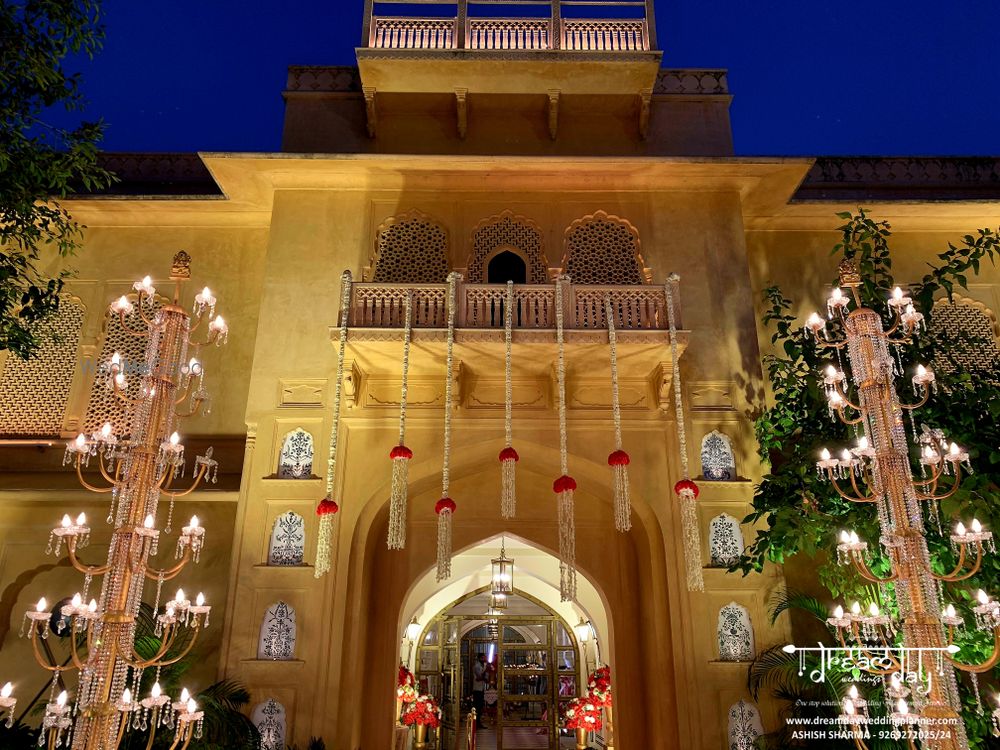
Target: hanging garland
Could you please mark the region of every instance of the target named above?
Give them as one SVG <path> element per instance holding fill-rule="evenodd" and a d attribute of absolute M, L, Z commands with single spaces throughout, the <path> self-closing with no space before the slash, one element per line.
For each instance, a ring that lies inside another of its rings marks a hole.
<path fill-rule="evenodd" d="M 340 309 L 340 331 L 333 408 L 333 417 L 328 456 L 324 498 L 317 504 L 316 513 L 319 519 L 314 577 L 319 578 L 329 571 L 333 533 L 333 523 L 340 506 L 333 499 L 341 406 L 343 373 L 347 338 L 352 278 L 350 270 L 345 270 L 341 276 L 342 290 Z"/>
<path fill-rule="evenodd" d="M 452 562 L 452 520 L 456 507 L 455 502 L 448 496 L 450 479 L 451 422 L 452 412 L 454 327 L 456 298 L 456 285 L 460 275 L 454 271 L 448 274 L 448 321 L 444 415 L 442 486 L 441 498 L 435 504 L 435 512 L 438 516 L 437 527 L 437 567 L 436 580 L 440 582 L 451 577 Z"/>
<path fill-rule="evenodd" d="M 682 479 L 675 484 L 674 489 L 681 502 L 683 547 L 686 561 L 687 585 L 689 591 L 704 591 L 704 584 L 701 560 L 701 546 L 699 526 L 695 501 L 699 493 L 698 485 L 690 478 L 681 385 L 674 304 L 674 294 L 681 278 L 675 273 L 671 273 L 665 285 L 670 343 L 672 375 L 682 473 Z"/>
<path fill-rule="evenodd" d="M 408 382 L 409 357 L 412 329 L 412 300 L 411 293 L 407 292 L 404 302 L 405 313 L 399 421 L 399 435 L 398 444 L 391 449 L 390 454 L 392 462 L 392 477 L 387 545 L 389 549 L 401 549 L 405 548 L 406 528 L 408 462 L 412 457 L 412 452 L 405 444 L 405 424 Z"/>
<path fill-rule="evenodd" d="M 519 458 L 518 454 L 512 446 L 512 376 L 511 359 L 514 295 L 513 282 L 508 280 L 504 316 L 505 338 L 505 446 L 498 455 L 501 466 L 501 514 L 503 518 L 513 518 L 516 513 L 515 468 Z"/>
<path fill-rule="evenodd" d="M 555 300 L 557 347 L 558 351 L 557 364 L 559 408 L 560 452 L 560 465 L 561 475 L 554 482 L 553 489 L 557 496 L 559 533 L 560 579 L 560 595 L 563 602 L 575 600 L 577 587 L 575 561 L 575 537 L 574 494 L 577 484 L 568 473 L 567 432 L 566 421 L 565 376 L 563 318 L 563 283 L 567 277 L 560 276 L 556 278 L 555 291 Z"/>
<path fill-rule="evenodd" d="M 630 462 L 629 454 L 622 449 L 622 438 L 617 359 L 617 338 L 614 317 L 614 312 L 610 295 L 605 296 L 605 312 L 607 321 L 610 356 L 612 392 L 612 409 L 615 437 L 615 450 L 608 456 L 608 463 L 613 469 L 613 495 L 615 526 L 618 531 L 625 532 L 631 529 L 631 508 L 628 473 L 627 468 Z"/>

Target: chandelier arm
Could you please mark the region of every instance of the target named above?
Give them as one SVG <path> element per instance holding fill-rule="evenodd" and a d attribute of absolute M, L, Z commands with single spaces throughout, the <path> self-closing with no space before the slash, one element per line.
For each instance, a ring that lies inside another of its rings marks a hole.
<path fill-rule="evenodd" d="M 185 382 L 184 388 L 182 389 L 181 394 L 174 401 L 174 406 L 179 405 L 187 399 L 191 391 L 191 386 L 195 378 L 189 375 L 184 378 Z M 181 416 L 175 413 L 175 416 Z"/>
<path fill-rule="evenodd" d="M 922 398 L 918 402 L 911 404 L 907 404 L 899 403 L 900 407 L 907 410 L 915 410 L 922 407 L 928 402 L 930 395 L 930 388 L 924 387 L 924 392 Z"/>
<path fill-rule="evenodd" d="M 76 624 L 77 620 L 76 616 L 70 617 L 70 629 L 71 651 L 72 662 L 76 668 L 82 672 L 85 666 L 84 660 L 80 659 L 76 634 Z M 88 626 L 87 631 L 91 630 Z"/>
<path fill-rule="evenodd" d="M 67 547 L 69 560 L 74 568 L 78 571 L 87 575 L 104 575 L 109 569 L 109 565 L 86 565 L 79 560 L 76 555 L 76 536 L 70 538 Z"/>
<path fill-rule="evenodd" d="M 922 480 L 913 480 L 914 485 L 920 486 L 922 487 L 931 486 L 930 492 L 934 492 L 933 491 L 939 478 L 943 475 L 944 469 L 944 464 L 943 461 L 936 465 L 932 465 L 932 474 L 928 479 Z"/>
<path fill-rule="evenodd" d="M 836 410 L 841 423 L 849 426 L 861 423 L 865 417 L 865 413 L 854 407 L 858 412 L 858 417 L 849 420 L 844 414 L 844 409 L 842 408 Z"/>
<path fill-rule="evenodd" d="M 154 705 L 152 711 L 149 725 L 151 729 L 145 750 L 152 750 L 156 735 L 159 717 L 160 708 L 158 705 Z"/>
<path fill-rule="evenodd" d="M 964 664 L 956 660 L 947 652 L 943 652 L 943 656 L 956 668 L 968 673 L 979 674 L 988 672 L 1000 662 L 1000 626 L 994 629 L 994 645 L 992 654 L 986 661 L 975 665 Z"/>
<path fill-rule="evenodd" d="M 958 563 L 950 573 L 940 575 L 936 574 L 932 571 L 931 575 L 934 579 L 947 582 L 958 582 L 967 580 L 976 574 L 980 570 L 983 559 L 983 548 L 981 542 L 976 542 L 977 548 L 976 557 L 972 564 L 972 568 L 963 574 L 962 571 L 965 568 L 967 544 L 962 544 L 960 550 Z"/>
<path fill-rule="evenodd" d="M 132 646 L 132 660 L 122 655 L 123 660 L 134 669 L 144 669 L 154 665 L 163 666 L 158 664 L 158 660 L 165 656 L 175 641 L 178 628 L 176 624 L 167 624 L 163 636 L 160 647 L 155 655 L 149 659 L 145 659 L 135 651 L 134 644 Z"/>
<path fill-rule="evenodd" d="M 196 642 L 200 631 L 200 627 L 195 627 L 193 636 L 180 654 L 167 660 L 157 660 L 154 665 L 158 667 L 163 667 L 171 665 L 185 658 L 192 649 Z"/>
<path fill-rule="evenodd" d="M 959 467 L 956 461 L 954 479 L 949 489 L 942 494 L 934 494 L 936 486 L 927 493 L 916 492 L 919 499 L 938 501 L 946 499 L 955 494 L 962 484 Z"/>
<path fill-rule="evenodd" d="M 114 477 L 109 473 L 105 464 L 105 451 L 98 451 L 99 458 L 98 463 L 99 469 L 101 474 L 104 479 L 113 485 L 117 482 L 117 477 Z"/>
<path fill-rule="evenodd" d="M 128 325 L 124 312 L 119 312 L 118 315 L 119 322 L 122 328 L 130 335 L 139 338 L 148 338 L 148 331 L 134 329 Z M 140 313 L 145 321 L 145 317 L 141 311 L 141 305 L 137 305 L 140 309 Z"/>
<path fill-rule="evenodd" d="M 833 475 L 832 470 L 828 470 L 831 483 L 834 488 L 841 497 L 851 502 L 858 503 L 871 503 L 876 502 L 876 498 L 873 496 L 865 496 L 857 497 L 849 495 L 842 490 Z"/>
<path fill-rule="evenodd" d="M 152 296 L 145 294 L 141 289 L 138 291 L 137 300 L 138 304 L 135 306 L 138 310 L 140 317 L 149 329 L 154 327 L 153 320 L 148 317 L 143 310 L 143 297 L 145 297 L 152 302 L 153 300 Z"/>
<path fill-rule="evenodd" d="M 898 579 L 898 572 L 894 570 L 888 577 L 881 577 L 873 573 L 858 552 L 852 552 L 851 558 L 855 568 L 861 576 L 870 582 L 877 583 L 887 583 Z"/>
<path fill-rule="evenodd" d="M 118 748 L 121 743 L 127 726 L 129 722 L 128 711 L 122 713 L 119 719 L 119 727 L 115 743 L 114 748 Z"/>
<path fill-rule="evenodd" d="M 91 492 L 100 493 L 109 493 L 113 491 L 114 487 L 100 488 L 92 485 L 83 478 L 82 471 L 82 463 L 81 458 L 78 454 L 76 461 L 76 471 L 78 480 L 83 487 Z"/>
<path fill-rule="evenodd" d="M 31 641 L 35 658 L 38 665 L 49 672 L 60 673 L 64 671 L 68 671 L 76 668 L 75 666 L 61 665 L 50 665 L 48 659 L 44 658 L 39 648 L 37 641 L 37 634 L 38 624 L 32 621 L 31 636 Z"/>
<path fill-rule="evenodd" d="M 855 492 L 857 497 L 865 498 L 868 502 L 874 502 L 878 496 L 871 492 L 867 493 L 862 491 L 859 487 L 855 475 L 851 471 L 850 476 L 851 485 Z M 870 484 L 870 479 L 866 479 L 866 483 Z"/>
<path fill-rule="evenodd" d="M 179 492 L 168 491 L 169 489 L 169 481 L 166 488 L 161 488 L 161 493 L 174 499 L 187 496 L 197 489 L 207 473 L 208 469 L 208 465 L 203 465 L 199 470 L 193 481 L 192 485 L 186 490 Z"/>
<path fill-rule="evenodd" d="M 200 327 L 203 322 L 206 318 L 205 311 L 206 308 L 202 307 L 201 310 L 194 315 L 194 321 L 193 325 L 190 325 L 188 331 L 189 340 L 188 342 L 189 346 L 197 347 L 201 345 L 190 340 L 191 335 L 195 333 Z"/>
<path fill-rule="evenodd" d="M 200 410 L 205 399 L 199 398 L 195 398 L 191 409 L 186 412 L 175 412 L 175 416 L 178 418 L 183 419 L 189 418 L 196 415 Z"/>
<path fill-rule="evenodd" d="M 131 397 L 127 393 L 125 389 L 121 388 L 116 380 L 113 377 L 111 380 L 113 392 L 122 403 L 128 406 L 135 406 L 140 403 L 140 399 Z"/>
<path fill-rule="evenodd" d="M 147 566 L 144 570 L 143 573 L 146 578 L 153 581 L 170 580 L 178 575 L 190 561 L 191 557 L 191 546 L 187 545 L 184 549 L 183 555 L 180 561 L 173 567 L 166 569 L 151 569 Z"/>
<path fill-rule="evenodd" d="M 842 388 L 840 384 L 835 385 L 835 389 L 838 394 L 843 400 L 846 406 L 852 407 L 855 411 L 862 412 L 860 405 L 854 403 L 848 398 L 847 394 L 846 389 Z"/>

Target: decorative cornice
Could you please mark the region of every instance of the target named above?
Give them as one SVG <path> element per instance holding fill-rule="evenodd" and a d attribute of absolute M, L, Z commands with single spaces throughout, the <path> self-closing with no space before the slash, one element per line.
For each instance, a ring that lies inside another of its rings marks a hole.
<path fill-rule="evenodd" d="M 791 202 L 834 201 L 915 201 L 992 200 L 1000 199 L 1000 157 L 818 157 Z"/>
<path fill-rule="evenodd" d="M 626 62 L 647 62 L 660 59 L 663 53 L 657 50 L 643 51 L 593 51 L 493 49 L 478 50 L 462 49 L 405 49 L 383 48 L 356 48 L 356 54 L 359 60 L 449 60 L 473 59 L 488 61 L 546 61 L 599 62 L 611 64 Z"/>
<path fill-rule="evenodd" d="M 659 69 L 653 91 L 657 95 L 714 96 L 728 96 L 730 92 L 728 87 L 727 70 L 723 69 Z"/>
<path fill-rule="evenodd" d="M 360 93 L 362 89 L 359 71 L 356 66 L 289 66 L 286 92 L 341 92 Z"/>
<path fill-rule="evenodd" d="M 170 153 L 104 152 L 97 155 L 98 164 L 115 175 L 119 180 L 107 188 L 83 192 L 72 197 L 92 197 L 139 196 L 176 198 L 185 197 L 223 197 L 222 193 L 198 153 Z"/>

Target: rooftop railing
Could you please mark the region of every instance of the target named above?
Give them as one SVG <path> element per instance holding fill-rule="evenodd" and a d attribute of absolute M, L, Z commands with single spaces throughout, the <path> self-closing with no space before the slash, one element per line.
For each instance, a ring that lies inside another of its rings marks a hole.
<path fill-rule="evenodd" d="M 368 47 L 386 49 L 438 50 L 560 50 L 594 52 L 631 52 L 655 49 L 655 34 L 652 28 L 652 0 L 540 0 L 536 2 L 493 0 L 460 0 L 456 3 L 441 3 L 436 0 L 423 0 L 416 5 L 444 7 L 457 16 L 430 16 L 381 15 L 375 11 L 375 4 L 365 20 L 365 42 Z M 547 17 L 481 17 L 469 12 L 470 7 L 488 6 L 492 9 L 517 6 L 534 6 L 547 10 Z M 595 18 L 577 18 L 562 15 L 573 8 L 584 5 Z M 401 0 L 385 0 L 377 5 L 390 4 Z M 415 5 L 409 0 L 407 7 Z"/>

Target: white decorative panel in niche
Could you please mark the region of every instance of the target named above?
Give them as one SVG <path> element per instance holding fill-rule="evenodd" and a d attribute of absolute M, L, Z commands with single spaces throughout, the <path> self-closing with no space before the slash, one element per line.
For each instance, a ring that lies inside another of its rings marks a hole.
<path fill-rule="evenodd" d="M 296 638 L 296 621 L 294 609 L 284 602 L 279 601 L 267 609 L 261 626 L 258 650 L 258 659 L 267 660 L 293 660 Z"/>
<path fill-rule="evenodd" d="M 731 481 L 737 479 L 734 455 L 730 439 L 725 435 L 717 431 L 712 431 L 703 438 L 701 448 L 702 477 L 706 480 L 713 481 Z"/>
<path fill-rule="evenodd" d="M 268 557 L 268 565 L 275 566 L 298 566 L 303 564 L 305 539 L 305 523 L 303 517 L 291 510 L 277 517 L 274 523 L 270 543 Z"/>
<path fill-rule="evenodd" d="M 728 713 L 728 750 L 754 750 L 756 740 L 764 733 L 758 709 L 752 704 L 742 700 L 731 706 Z"/>
<path fill-rule="evenodd" d="M 284 750 L 285 746 L 286 726 L 286 718 L 284 706 L 273 699 L 269 699 L 257 705 L 252 712 L 252 721 L 260 733 L 260 750 Z"/>
<path fill-rule="evenodd" d="M 285 479 L 304 479 L 311 478 L 314 453 L 314 444 L 312 434 L 298 427 L 284 436 L 279 460 L 278 477 Z"/>
<path fill-rule="evenodd" d="M 710 521 L 709 536 L 710 566 L 715 567 L 723 567 L 727 568 L 732 565 L 738 560 L 744 549 L 744 542 L 739 521 L 725 512 Z"/>
<path fill-rule="evenodd" d="M 721 661 L 750 661 L 753 657 L 755 652 L 752 625 L 747 609 L 735 602 L 731 602 L 720 610 L 718 617 L 717 632 L 719 648 L 719 657 Z"/>

